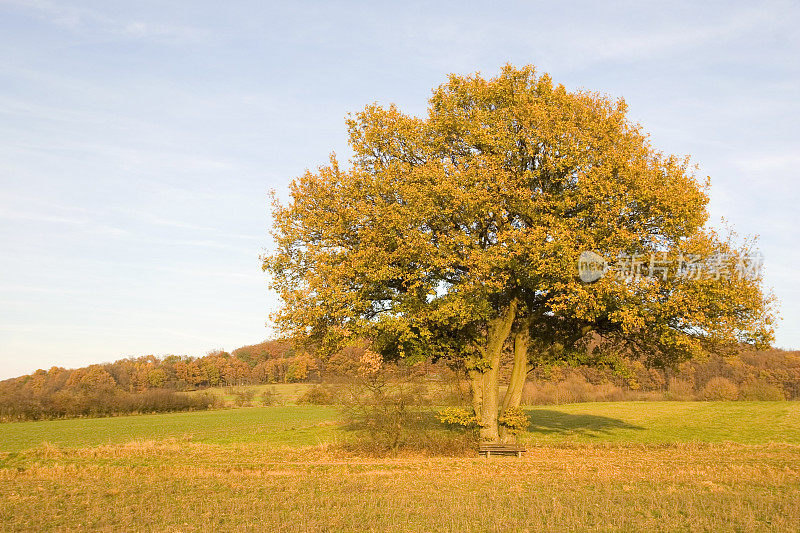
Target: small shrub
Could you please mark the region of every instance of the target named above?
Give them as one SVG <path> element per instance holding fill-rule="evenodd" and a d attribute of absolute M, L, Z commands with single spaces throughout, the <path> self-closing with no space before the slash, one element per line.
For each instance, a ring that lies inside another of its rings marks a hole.
<path fill-rule="evenodd" d="M 339 385 L 340 408 L 344 421 L 354 437 L 344 446 L 349 450 L 368 455 L 389 455 L 408 452 L 434 454 L 461 453 L 474 445 L 476 432 L 472 429 L 444 427 L 429 407 L 430 394 L 419 367 L 414 365 L 376 364 L 359 364 Z"/>
<path fill-rule="evenodd" d="M 690 381 L 674 378 L 670 378 L 668 386 L 667 398 L 671 400 L 682 401 L 688 401 L 696 399 L 695 393 L 693 385 Z"/>
<path fill-rule="evenodd" d="M 714 377 L 706 384 L 701 393 L 701 397 L 705 400 L 736 400 L 739 395 L 738 387 L 734 383 L 727 379 L 722 377 Z"/>
<path fill-rule="evenodd" d="M 630 400 L 636 391 L 625 390 L 620 387 L 609 382 L 603 382 L 596 384 L 589 383 L 581 376 L 572 375 L 565 379 L 557 382 L 534 380 L 526 383 L 523 392 L 522 405 L 553 405 L 567 403 L 594 401 L 619 401 Z"/>
<path fill-rule="evenodd" d="M 471 403 L 471 387 L 468 381 L 464 380 L 460 373 L 444 368 L 439 373 L 439 384 L 431 390 L 431 402 L 436 405 L 447 406 L 462 406 Z"/>
<path fill-rule="evenodd" d="M 560 385 L 558 395 L 558 403 L 575 403 L 587 401 L 590 397 L 592 386 L 582 375 L 570 374 Z"/>
<path fill-rule="evenodd" d="M 604 402 L 609 401 L 623 401 L 627 398 L 626 391 L 620 387 L 609 382 L 605 382 L 594 386 L 594 391 L 592 395 L 592 400 Z"/>
<path fill-rule="evenodd" d="M 274 405 L 278 403 L 280 398 L 275 387 L 271 387 L 262 391 L 261 398 L 261 402 L 263 406 L 269 406 Z"/>
<path fill-rule="evenodd" d="M 513 407 L 509 409 L 499 417 L 498 422 L 500 425 L 507 429 L 510 434 L 516 435 L 528 428 L 530 421 L 526 412 L 521 407 Z"/>
<path fill-rule="evenodd" d="M 474 456 L 479 442 L 477 430 L 464 430 L 444 429 L 440 427 L 424 429 L 418 428 L 413 430 L 414 439 L 405 440 L 400 446 L 395 447 L 389 446 L 389 442 L 384 440 L 373 440 L 362 438 L 342 442 L 338 446 L 342 451 L 356 455 L 378 457 L 395 456 L 407 454 L 414 455 L 459 457 L 468 456 Z"/>
<path fill-rule="evenodd" d="M 476 425 L 476 417 L 473 410 L 459 407 L 448 407 L 438 411 L 437 417 L 440 422 L 453 426 L 471 427 Z"/>
<path fill-rule="evenodd" d="M 785 391 L 781 388 L 768 382 L 760 380 L 756 380 L 743 384 L 740 391 L 740 396 L 742 400 L 759 401 L 778 401 L 786 399 Z"/>
<path fill-rule="evenodd" d="M 245 389 L 239 388 L 232 391 L 233 399 L 234 404 L 238 407 L 248 406 L 252 406 L 255 395 L 255 390 L 248 388 Z"/>
<path fill-rule="evenodd" d="M 526 383 L 523 392 L 523 396 L 522 403 L 526 405 L 549 405 L 558 404 L 560 400 L 559 390 L 559 386 L 555 383 L 547 381 L 544 382 L 536 381 Z"/>
<path fill-rule="evenodd" d="M 298 398 L 297 403 L 301 404 L 324 405 L 330 405 L 335 403 L 335 395 L 329 388 L 318 385 L 315 385 L 310 388 Z"/>

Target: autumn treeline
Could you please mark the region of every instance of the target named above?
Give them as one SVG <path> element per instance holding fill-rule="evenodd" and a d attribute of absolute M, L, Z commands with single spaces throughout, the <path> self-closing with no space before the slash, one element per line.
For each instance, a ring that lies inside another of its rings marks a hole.
<path fill-rule="evenodd" d="M 76 369 L 56 367 L 0 382 L 0 421 L 42 419 L 207 409 L 216 405 L 217 398 L 210 394 L 184 392 L 211 387 L 256 384 L 296 382 L 308 379 L 316 369 L 312 357 L 306 353 L 296 351 L 290 343 L 277 340 L 239 348 L 230 353 L 218 350 L 201 357 L 178 356 L 126 358 L 110 363 L 92 365 Z"/>
<path fill-rule="evenodd" d="M 366 343 L 348 348 L 330 358 L 324 366 L 310 353 L 295 348 L 288 341 L 275 340 L 236 349 L 230 353 L 218 350 L 201 357 L 176 356 L 131 358 L 71 370 L 57 367 L 0 382 L 0 421 L 25 420 L 208 409 L 218 406 L 219 396 L 201 392 L 209 387 L 314 381 L 335 382 L 338 376 L 353 374 L 369 351 Z M 737 352 L 684 363 L 670 370 L 648 368 L 639 361 L 628 361 L 614 368 L 550 366 L 533 369 L 524 390 L 523 404 L 553 404 L 592 401 L 659 400 L 800 400 L 800 352 L 775 349 L 760 351 L 743 348 Z M 468 386 L 459 373 L 440 364 L 426 367 L 427 379 L 449 390 L 448 382 L 455 379 L 457 389 Z M 500 370 L 506 381 L 510 372 L 510 353 Z M 342 400 L 330 394 L 336 387 L 325 392 L 324 404 Z M 324 390 L 316 386 L 311 392 Z"/>
<path fill-rule="evenodd" d="M 599 401 L 662 401 L 666 400 L 687 401 L 739 400 L 756 401 L 800 400 L 800 352 L 777 349 L 757 350 L 751 347 L 742 346 L 726 354 L 717 354 L 684 362 L 670 369 L 648 367 L 641 361 L 622 358 L 612 366 L 601 367 L 584 365 L 573 366 L 564 364 L 542 366 L 531 370 L 523 389 L 522 405 L 545 405 Z M 358 374 L 357 369 L 365 363 L 366 345 L 349 348 L 335 355 L 325 364 L 323 385 L 311 389 L 306 396 L 308 403 L 338 403 L 336 388 L 328 386 L 337 376 Z M 429 402 L 468 405 L 470 385 L 463 372 L 453 371 L 441 363 L 427 366 L 421 373 L 424 381 L 436 383 L 442 390 L 428 398 Z M 508 383 L 512 368 L 512 355 L 508 349 L 499 367 L 501 383 Z"/>
<path fill-rule="evenodd" d="M 629 361 L 614 370 L 582 366 L 574 367 L 554 366 L 534 369 L 524 389 L 523 404 L 552 404 L 595 401 L 658 400 L 749 400 L 756 401 L 800 399 L 800 351 L 788 351 L 779 349 L 759 350 L 743 348 L 736 352 L 725 355 L 712 355 L 705 359 L 687 361 L 669 370 L 648 368 L 639 361 Z"/>

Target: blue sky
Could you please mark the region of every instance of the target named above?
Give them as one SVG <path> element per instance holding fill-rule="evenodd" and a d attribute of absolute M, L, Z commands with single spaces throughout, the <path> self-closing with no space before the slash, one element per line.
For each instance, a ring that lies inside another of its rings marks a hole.
<path fill-rule="evenodd" d="M 633 119 L 642 123 L 658 149 L 691 156 L 712 179 L 711 217 L 727 219 L 741 234 L 760 234 L 768 282 L 782 302 L 777 345 L 800 349 L 800 296 L 795 268 L 800 265 L 797 169 L 800 165 L 800 9 L 790 2 L 602 2 L 488 3 L 452 2 L 391 4 L 375 2 L 92 2 L 0 0 L 0 379 L 55 365 L 72 367 L 134 355 L 202 354 L 213 348 L 231 349 L 265 339 L 270 333 L 266 318 L 278 303 L 260 269 L 259 255 L 270 247 L 267 190 L 274 189 L 284 198 L 290 180 L 326 161 L 331 151 L 348 158 L 344 117 L 371 102 L 395 103 L 408 112 L 423 114 L 430 93 L 450 72 L 496 74 L 503 63 L 533 64 L 570 88 L 582 87 L 626 98 Z"/>

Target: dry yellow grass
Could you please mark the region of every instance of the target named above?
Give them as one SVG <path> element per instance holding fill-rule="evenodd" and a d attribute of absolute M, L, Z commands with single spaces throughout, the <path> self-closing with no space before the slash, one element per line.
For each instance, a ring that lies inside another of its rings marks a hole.
<path fill-rule="evenodd" d="M 7 453 L 0 469 L 0 523 L 5 531 L 63 530 L 254 531 L 551 531 L 585 530 L 742 531 L 797 531 L 800 527 L 800 446 L 785 444 L 754 445 L 714 444 L 639 445 L 559 445 L 536 447 L 524 458 L 415 458 L 369 459 L 343 455 L 335 445 L 307 448 L 278 448 L 261 445 L 212 445 L 174 439 L 72 449 L 43 445 L 15 455 Z"/>

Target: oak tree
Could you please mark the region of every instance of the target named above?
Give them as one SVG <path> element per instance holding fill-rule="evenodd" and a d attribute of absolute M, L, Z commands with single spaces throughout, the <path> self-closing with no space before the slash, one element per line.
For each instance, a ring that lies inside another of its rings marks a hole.
<path fill-rule="evenodd" d="M 496 78 L 453 75 L 433 92 L 426 117 L 411 116 L 392 106 L 370 105 L 347 121 L 354 159 L 344 168 L 333 155 L 329 164 L 294 180 L 287 205 L 274 200 L 274 250 L 263 262 L 284 305 L 274 318 L 286 331 L 315 342 L 322 349 L 334 350 L 356 339 L 369 339 L 377 352 L 387 358 L 445 358 L 468 373 L 472 388 L 474 418 L 485 441 L 513 440 L 525 378 L 534 365 L 569 360 L 600 365 L 616 353 L 667 367 L 722 346 L 743 342 L 768 345 L 772 338 L 772 299 L 763 290 L 760 275 L 739 269 L 753 249 L 753 241 L 738 242 L 707 227 L 708 179 L 699 179 L 689 160 L 656 151 L 641 127 L 627 118 L 625 101 L 582 90 L 570 91 L 530 66 L 518 69 L 507 65 Z M 585 250 L 618 266 L 589 284 L 579 276 L 578 259 Z M 501 397 L 499 369 L 503 351 L 513 354 L 513 368 L 505 395 Z"/>

